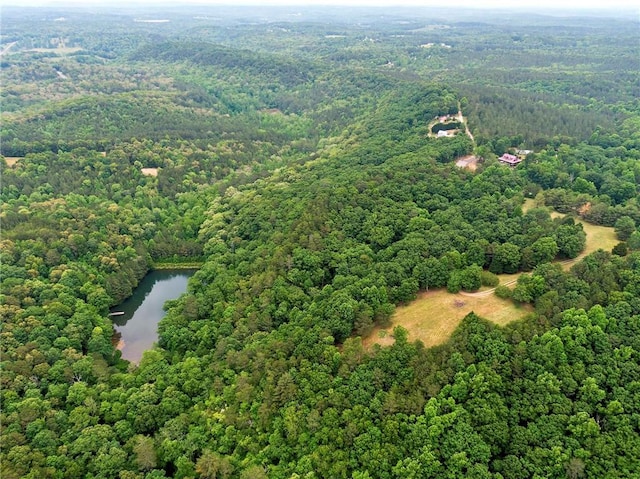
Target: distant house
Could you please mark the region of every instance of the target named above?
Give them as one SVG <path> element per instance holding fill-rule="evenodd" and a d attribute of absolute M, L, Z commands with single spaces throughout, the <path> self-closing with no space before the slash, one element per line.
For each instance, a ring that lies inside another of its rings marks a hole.
<path fill-rule="evenodd" d="M 498 160 L 502 163 L 507 164 L 510 166 L 515 166 L 521 162 L 522 162 L 522 159 L 517 157 L 517 156 L 511 154 L 505 153 Z"/>
<path fill-rule="evenodd" d="M 525 156 L 534 152 L 531 150 L 523 149 L 519 149 L 515 151 L 518 156 L 521 156 L 519 155 Z"/>
<path fill-rule="evenodd" d="M 516 154 L 519 158 L 524 159 L 526 158 L 526 156 L 534 152 L 531 150 L 522 149 L 518 149 L 517 151 L 516 149 Z"/>

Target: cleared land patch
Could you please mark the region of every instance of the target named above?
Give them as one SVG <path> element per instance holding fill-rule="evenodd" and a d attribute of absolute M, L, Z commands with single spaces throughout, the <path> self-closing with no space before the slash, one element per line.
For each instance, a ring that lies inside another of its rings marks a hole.
<path fill-rule="evenodd" d="M 585 249 L 578 258 L 580 258 L 589 254 L 599 249 L 602 249 L 610 252 L 614 246 L 620 242 L 616 236 L 614 228 L 589 224 L 591 223 L 582 222 L 587 237 Z"/>
<path fill-rule="evenodd" d="M 395 326 L 401 326 L 409 331 L 409 341 L 421 340 L 427 347 L 435 346 L 444 342 L 448 339 L 464 317 L 472 312 L 499 325 L 503 325 L 522 318 L 534 310 L 528 305 L 516 305 L 512 301 L 501 299 L 492 294 L 480 296 L 468 296 L 461 294 L 451 294 L 443 289 L 425 292 L 421 292 L 416 300 L 407 305 L 397 307 L 391 321 L 391 326 L 384 328 L 375 328 L 369 336 L 363 339 L 364 347 L 370 347 L 374 344 L 385 346 L 393 343 L 392 331 Z"/>
<path fill-rule="evenodd" d="M 43 53 L 54 53 L 58 54 L 65 55 L 78 52 L 84 49 L 81 47 L 59 47 L 55 48 L 33 48 L 26 51 L 32 52 Z"/>
<path fill-rule="evenodd" d="M 526 198 L 523 203 L 522 208 L 523 213 L 525 213 L 530 210 L 536 207 L 536 202 L 534 199 L 530 198 Z"/>
<path fill-rule="evenodd" d="M 574 262 L 600 249 L 610 252 L 614 246 L 620 242 L 617 238 L 613 227 L 609 227 L 591 224 L 577 218 L 575 221 L 582 224 L 586 237 L 586 244 L 584 249 L 573 262 Z M 567 215 L 555 212 L 551 213 L 552 218 L 563 217 Z"/>
<path fill-rule="evenodd" d="M 589 223 L 576 217 L 575 221 L 582 224 L 586 237 L 586 244 L 584 250 L 574 259 L 562 263 L 568 267 L 577 261 L 599 249 L 611 252 L 612 248 L 620 242 L 617 238 L 613 227 L 602 226 Z M 522 209 L 525 213 L 529 210 L 535 207 L 535 200 L 531 199 L 525 199 Z M 551 218 L 560 218 L 566 216 L 566 214 L 550 211 Z"/>
<path fill-rule="evenodd" d="M 480 158 L 473 155 L 468 155 L 459 158 L 456 162 L 456 166 L 462 168 L 466 168 L 472 171 L 476 171 Z"/>
<path fill-rule="evenodd" d="M 503 300 L 493 294 L 494 288 L 483 288 L 477 292 L 452 294 L 443 289 L 419 293 L 417 299 L 409 304 L 397 307 L 389 327 L 383 328 L 377 327 L 362 341 L 366 348 L 376 344 L 384 346 L 393 344 L 392 330 L 396 326 L 401 326 L 408 330 L 410 341 L 420 340 L 428 347 L 443 343 L 448 339 L 464 317 L 472 311 L 478 315 L 499 325 L 504 325 L 524 317 L 534 309 L 529 305 L 518 305 L 509 300 Z M 599 249 L 610 251 L 619 242 L 612 227 L 599 226 L 577 219 L 583 226 L 586 236 L 586 245 L 584 251 L 575 259 L 562 262 L 563 268 L 568 269 L 578 260 Z M 513 286 L 521 273 L 499 275 L 500 284 Z M 536 206 L 533 199 L 526 199 L 523 208 L 524 212 Z M 566 215 L 551 211 L 551 217 L 562 217 Z"/>
<path fill-rule="evenodd" d="M 23 159 L 23 157 L 5 157 L 5 160 L 8 167 L 13 167 L 18 161 Z"/>

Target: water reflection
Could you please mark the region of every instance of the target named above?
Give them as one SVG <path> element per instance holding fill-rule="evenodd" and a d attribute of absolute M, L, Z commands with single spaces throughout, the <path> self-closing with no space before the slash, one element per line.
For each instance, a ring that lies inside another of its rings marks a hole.
<path fill-rule="evenodd" d="M 186 291 L 188 278 L 194 274 L 196 270 L 157 270 L 149 273 L 140 283 L 131 297 L 111 310 L 115 312 L 124 312 L 124 314 L 111 317 L 115 328 L 114 342 L 122 352 L 122 357 L 135 363 L 140 362 L 143 352 L 151 348 L 158 338 L 158 324 L 165 314 L 163 306 L 166 301 L 177 298 Z"/>

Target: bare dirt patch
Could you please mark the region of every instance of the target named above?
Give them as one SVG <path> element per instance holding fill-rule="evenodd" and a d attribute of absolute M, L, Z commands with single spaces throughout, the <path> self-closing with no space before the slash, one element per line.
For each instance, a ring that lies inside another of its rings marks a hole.
<path fill-rule="evenodd" d="M 455 162 L 456 166 L 462 168 L 466 168 L 472 171 L 476 171 L 477 169 L 480 158 L 473 155 L 468 155 L 460 158 Z"/>
<path fill-rule="evenodd" d="M 587 213 L 591 208 L 591 202 L 588 202 L 586 203 L 578 209 L 578 212 L 581 216 Z"/>
<path fill-rule="evenodd" d="M 8 167 L 12 167 L 19 161 L 23 159 L 23 157 L 5 157 L 5 160 Z"/>
<path fill-rule="evenodd" d="M 142 168 L 141 171 L 143 175 L 148 176 L 157 177 L 158 173 L 158 168 Z"/>

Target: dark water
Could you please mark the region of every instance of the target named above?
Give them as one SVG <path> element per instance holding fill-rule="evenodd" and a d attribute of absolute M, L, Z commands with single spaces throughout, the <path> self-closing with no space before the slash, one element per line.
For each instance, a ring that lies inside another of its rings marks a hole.
<path fill-rule="evenodd" d="M 157 270 L 151 272 L 141 281 L 131 297 L 112 309 L 112 311 L 123 311 L 125 315 L 111 316 L 116 332 L 114 339 L 122 353 L 123 358 L 135 363 L 140 362 L 143 352 L 151 348 L 158 338 L 157 326 L 165 314 L 163 306 L 166 301 L 177 298 L 186 291 L 188 278 L 194 274 L 196 270 Z"/>

